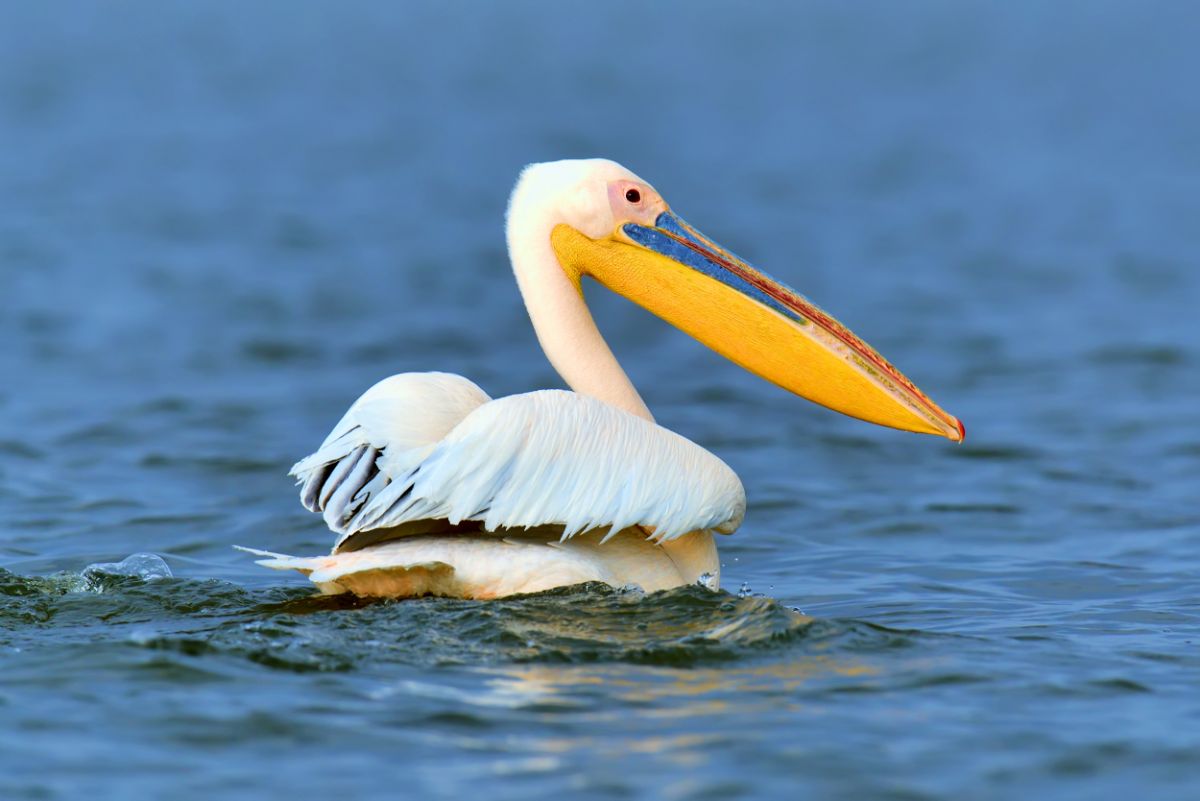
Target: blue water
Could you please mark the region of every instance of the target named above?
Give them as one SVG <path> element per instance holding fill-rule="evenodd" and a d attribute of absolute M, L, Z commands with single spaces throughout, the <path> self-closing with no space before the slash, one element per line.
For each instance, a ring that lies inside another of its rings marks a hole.
<path fill-rule="evenodd" d="M 732 799 L 1195 798 L 1200 781 L 1200 402 L 1200 49 L 1200 15 L 1187 3 L 734 4 L 148 3 L 6 5 L 0 15 L 0 797 L 7 799 L 398 797 Z M 694 224 L 837 314 L 968 426 L 966 445 L 875 428 L 814 407 L 747 374 L 623 300 L 588 290 L 599 324 L 660 422 L 719 454 L 741 475 L 750 499 L 745 527 L 721 541 L 725 593 L 688 589 L 650 597 L 591 586 L 491 604 L 429 599 L 391 604 L 313 599 L 302 578 L 257 569 L 232 543 L 316 554 L 332 536 L 299 506 L 286 468 L 312 450 L 359 391 L 394 371 L 437 369 L 467 374 L 494 396 L 560 384 L 537 348 L 504 257 L 501 219 L 510 184 L 525 162 L 592 154 L 617 159 L 645 176 Z M 85 569 L 141 552 L 161 555 L 173 578 Z"/>

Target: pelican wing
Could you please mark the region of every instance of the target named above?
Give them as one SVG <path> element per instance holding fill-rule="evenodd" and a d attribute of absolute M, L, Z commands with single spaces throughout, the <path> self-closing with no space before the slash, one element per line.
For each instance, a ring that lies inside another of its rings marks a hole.
<path fill-rule="evenodd" d="M 695 529 L 735 530 L 745 511 L 745 494 L 735 473 L 719 459 L 683 437 L 595 399 L 563 391 L 549 390 L 508 397 L 479 405 L 433 445 L 399 448 L 377 441 L 363 450 L 362 438 L 338 437 L 336 450 L 327 445 L 296 467 L 327 471 L 320 483 L 303 494 L 323 498 L 326 521 L 342 536 L 334 550 L 346 548 L 351 537 L 372 530 L 404 528 L 410 531 L 451 530 L 470 521 L 486 530 L 561 525 L 563 539 L 581 532 L 606 527 L 613 533 L 636 524 L 653 530 L 656 539 L 673 539 Z M 340 481 L 332 491 L 324 487 L 340 474 Z M 337 462 L 329 461 L 334 453 L 342 453 Z M 355 536 L 355 548 L 365 541 Z"/>
<path fill-rule="evenodd" d="M 443 373 L 406 373 L 389 377 L 377 383 L 354 402 L 317 451 L 294 465 L 290 472 L 301 486 L 301 501 L 310 511 L 323 512 L 326 522 L 334 531 L 342 531 L 345 520 L 391 482 L 391 477 L 379 468 L 384 455 L 410 454 L 407 458 L 418 458 L 429 453 L 438 442 L 470 413 L 489 401 L 489 397 L 474 383 L 460 376 Z"/>

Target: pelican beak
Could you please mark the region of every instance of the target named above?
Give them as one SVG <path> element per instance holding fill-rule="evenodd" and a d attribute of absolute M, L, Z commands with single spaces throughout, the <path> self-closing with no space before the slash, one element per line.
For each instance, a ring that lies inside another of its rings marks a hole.
<path fill-rule="evenodd" d="M 957 442 L 966 436 L 962 423 L 934 403 L 876 351 L 830 315 L 792 289 L 757 270 L 718 245 L 667 209 L 658 215 L 652 226 L 630 222 L 619 225 L 610 237 L 593 240 L 564 223 L 555 227 L 550 239 L 562 266 L 576 282 L 584 274 L 640 305 L 747 370 L 802 397 L 843 414 L 888 427 L 943 436 Z"/>

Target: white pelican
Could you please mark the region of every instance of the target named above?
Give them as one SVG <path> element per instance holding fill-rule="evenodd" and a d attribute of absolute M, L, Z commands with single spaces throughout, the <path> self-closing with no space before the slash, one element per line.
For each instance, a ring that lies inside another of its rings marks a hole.
<path fill-rule="evenodd" d="M 681 436 L 659 426 L 599 333 L 582 296 L 581 278 L 588 276 L 649 310 L 744 368 L 800 396 L 845 414 L 885 426 L 962 440 L 965 429 L 853 333 L 794 291 L 756 270 L 683 221 L 648 183 L 613 161 L 596 159 L 534 164 L 524 169 L 508 202 L 507 241 L 513 270 L 542 349 L 572 391 L 544 390 L 493 400 L 467 378 L 443 373 L 405 373 L 382 380 L 355 401 L 318 450 L 292 467 L 305 506 L 323 517 L 339 538 L 328 556 L 297 557 L 252 550 L 266 567 L 300 570 L 324 592 L 389 597 L 432 595 L 486 599 L 592 581 L 653 591 L 698 582 L 717 589 L 720 569 L 713 532 L 732 533 L 744 518 L 745 494 L 737 475 L 720 459 Z"/>

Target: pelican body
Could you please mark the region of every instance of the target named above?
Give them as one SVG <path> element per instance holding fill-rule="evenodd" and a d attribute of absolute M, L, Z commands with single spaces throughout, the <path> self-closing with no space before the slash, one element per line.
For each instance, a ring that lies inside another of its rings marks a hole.
<path fill-rule="evenodd" d="M 592 581 L 653 591 L 694 583 L 719 588 L 720 568 L 714 534 L 732 534 L 745 516 L 745 493 L 737 476 L 719 457 L 658 424 L 601 336 L 584 302 L 581 281 L 586 276 L 627 297 L 754 374 L 825 407 L 880 425 L 962 441 L 965 429 L 856 335 L 798 293 L 750 266 L 678 217 L 649 183 L 613 161 L 594 159 L 534 164 L 523 170 L 509 201 L 506 239 L 513 270 L 541 348 L 571 390 L 542 390 L 493 400 L 467 378 L 444 373 L 405 373 L 382 380 L 357 399 L 318 449 L 292 467 L 305 508 L 322 515 L 337 539 L 329 556 L 297 557 L 250 549 L 266 567 L 299 570 L 326 593 L 351 593 L 368 597 L 441 596 L 488 599 Z"/>

